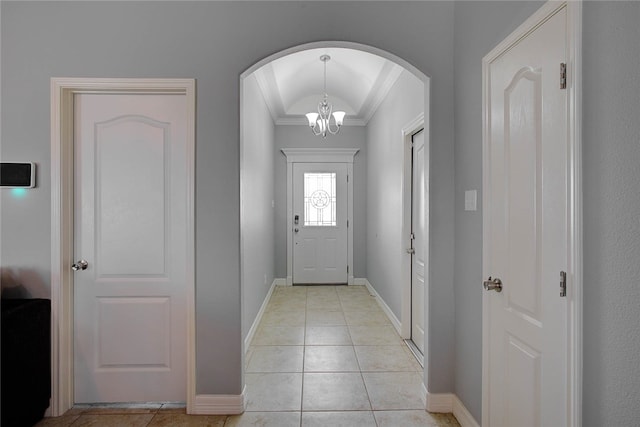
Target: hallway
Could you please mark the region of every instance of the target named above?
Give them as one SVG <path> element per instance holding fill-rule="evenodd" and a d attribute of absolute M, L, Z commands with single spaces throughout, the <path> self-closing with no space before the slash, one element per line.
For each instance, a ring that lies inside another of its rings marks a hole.
<path fill-rule="evenodd" d="M 182 408 L 144 406 L 125 409 L 97 408 L 74 408 L 61 418 L 46 420 L 37 425 L 108 426 L 297 426 L 361 426 L 365 427 L 460 426 L 451 414 L 432 414 L 425 412 L 422 397 L 422 369 L 375 300 L 364 286 L 278 286 L 274 290 L 245 361 L 246 413 L 236 416 L 186 416 Z"/>
<path fill-rule="evenodd" d="M 247 386 L 247 412 L 240 417 L 231 417 L 226 425 L 253 425 L 250 420 L 273 418 L 274 425 L 309 426 L 445 426 L 458 425 L 452 415 L 426 413 L 421 397 L 422 369 L 397 333 L 377 302 L 364 286 L 295 286 L 291 287 L 276 287 L 248 353 L 245 379 Z M 296 411 L 292 412 L 270 412 L 266 411 Z"/>

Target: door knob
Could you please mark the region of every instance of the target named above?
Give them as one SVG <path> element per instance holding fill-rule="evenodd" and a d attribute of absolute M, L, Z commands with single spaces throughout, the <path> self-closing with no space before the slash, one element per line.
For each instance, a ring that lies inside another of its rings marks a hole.
<path fill-rule="evenodd" d="M 298 228 L 294 228 L 294 232 L 297 233 L 299 232 L 299 229 Z"/>
<path fill-rule="evenodd" d="M 501 280 L 498 278 L 492 279 L 491 276 L 487 280 L 483 282 L 483 285 L 485 289 L 489 291 L 494 290 L 497 292 L 501 292 L 503 286 Z"/>
<path fill-rule="evenodd" d="M 82 259 L 76 262 L 77 263 L 72 264 L 71 269 L 74 271 L 82 270 L 86 270 L 88 266 L 88 262 L 86 260 Z"/>

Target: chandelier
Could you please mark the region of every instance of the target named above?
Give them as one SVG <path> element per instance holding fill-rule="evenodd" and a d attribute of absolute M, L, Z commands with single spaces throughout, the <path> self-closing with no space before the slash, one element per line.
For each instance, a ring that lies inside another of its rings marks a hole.
<path fill-rule="evenodd" d="M 326 88 L 326 70 L 327 62 L 332 58 L 327 54 L 320 56 L 320 61 L 324 62 L 324 94 L 322 100 L 318 103 L 317 112 L 312 112 L 305 114 L 308 120 L 308 124 L 315 136 L 321 136 L 326 139 L 327 133 L 334 135 L 338 133 L 343 123 L 343 120 L 346 113 L 343 111 L 338 111 L 332 112 L 333 107 L 328 101 L 328 96 Z"/>

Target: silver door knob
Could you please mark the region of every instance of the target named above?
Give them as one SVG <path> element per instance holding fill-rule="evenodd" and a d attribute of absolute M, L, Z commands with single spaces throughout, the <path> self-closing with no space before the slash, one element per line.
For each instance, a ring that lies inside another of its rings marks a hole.
<path fill-rule="evenodd" d="M 494 290 L 497 292 L 501 292 L 503 286 L 501 280 L 498 278 L 491 279 L 491 275 L 487 280 L 483 282 L 483 285 L 485 289 L 489 291 Z"/>
<path fill-rule="evenodd" d="M 76 262 L 77 263 L 72 264 L 71 269 L 74 271 L 82 270 L 86 270 L 88 266 L 88 262 L 86 260 L 82 259 Z"/>
<path fill-rule="evenodd" d="M 298 228 L 294 228 L 294 232 L 297 233 L 299 232 L 299 229 Z"/>
<path fill-rule="evenodd" d="M 406 251 L 408 254 L 413 254 L 415 253 L 415 249 L 413 248 L 407 248 Z"/>

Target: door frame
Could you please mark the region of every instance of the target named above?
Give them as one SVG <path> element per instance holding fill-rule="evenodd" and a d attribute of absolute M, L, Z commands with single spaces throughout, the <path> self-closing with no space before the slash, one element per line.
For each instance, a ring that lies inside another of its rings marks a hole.
<path fill-rule="evenodd" d="M 489 230 L 490 222 L 488 214 L 491 210 L 490 202 L 489 155 L 490 107 L 488 103 L 490 90 L 489 67 L 492 62 L 531 32 L 540 26 L 561 9 L 566 8 L 567 14 L 567 40 L 568 46 L 567 71 L 568 121 L 567 138 L 568 170 L 567 207 L 568 211 L 567 274 L 567 317 L 568 349 L 567 372 L 568 400 L 567 417 L 569 426 L 578 427 L 582 424 L 582 308 L 583 264 L 582 221 L 582 152 L 581 125 L 582 61 L 581 57 L 582 41 L 582 1 L 568 1 L 562 2 L 548 1 L 482 59 L 483 133 L 483 279 L 491 274 L 487 256 L 491 246 Z M 489 294 L 483 291 L 482 370 L 482 425 L 489 426 L 489 367 L 488 363 L 489 347 L 489 332 L 488 328 L 489 312 Z"/>
<path fill-rule="evenodd" d="M 285 154 L 287 161 L 287 274 L 286 283 L 289 287 L 293 285 L 293 174 L 293 163 L 347 163 L 347 174 L 351 177 L 348 181 L 347 188 L 347 218 L 349 226 L 347 228 L 347 251 L 349 271 L 348 274 L 348 285 L 354 285 L 353 258 L 353 163 L 355 155 L 359 150 L 355 148 L 288 148 L 280 150 Z"/>
<path fill-rule="evenodd" d="M 413 180 L 412 145 L 412 136 L 423 128 L 425 133 L 425 152 L 428 156 L 430 151 L 428 134 L 428 130 L 425 126 L 424 113 L 422 113 L 401 128 L 401 140 L 403 147 L 404 156 L 402 190 L 403 199 L 402 206 L 402 223 L 401 228 L 402 244 L 404 248 L 410 248 L 412 243 L 410 236 L 412 232 L 412 185 Z M 411 256 L 404 256 L 402 263 L 402 276 L 401 329 L 400 334 L 403 339 L 410 339 L 412 328 L 412 271 Z M 425 268 L 425 331 L 425 346 L 424 353 L 427 353 L 427 329 L 429 292 L 429 243 L 429 203 L 428 194 L 425 194 L 425 229 L 427 233 L 425 241 L 413 243 L 418 244 L 423 243 L 426 263 Z M 425 192 L 429 187 L 429 159 L 425 159 Z"/>
<path fill-rule="evenodd" d="M 186 281 L 187 347 L 186 351 L 187 413 L 191 412 L 195 394 L 195 210 L 195 79 L 129 79 L 81 78 L 52 78 L 50 83 L 51 97 L 51 299 L 52 317 L 51 328 L 52 394 L 50 412 L 52 416 L 60 416 L 74 405 L 74 367 L 73 351 L 74 343 L 73 320 L 74 307 L 73 294 L 73 275 L 70 267 L 74 257 L 74 95 L 83 93 L 120 94 L 176 94 L 185 95 L 187 99 L 187 192 L 186 196 L 187 222 L 187 262 Z"/>

